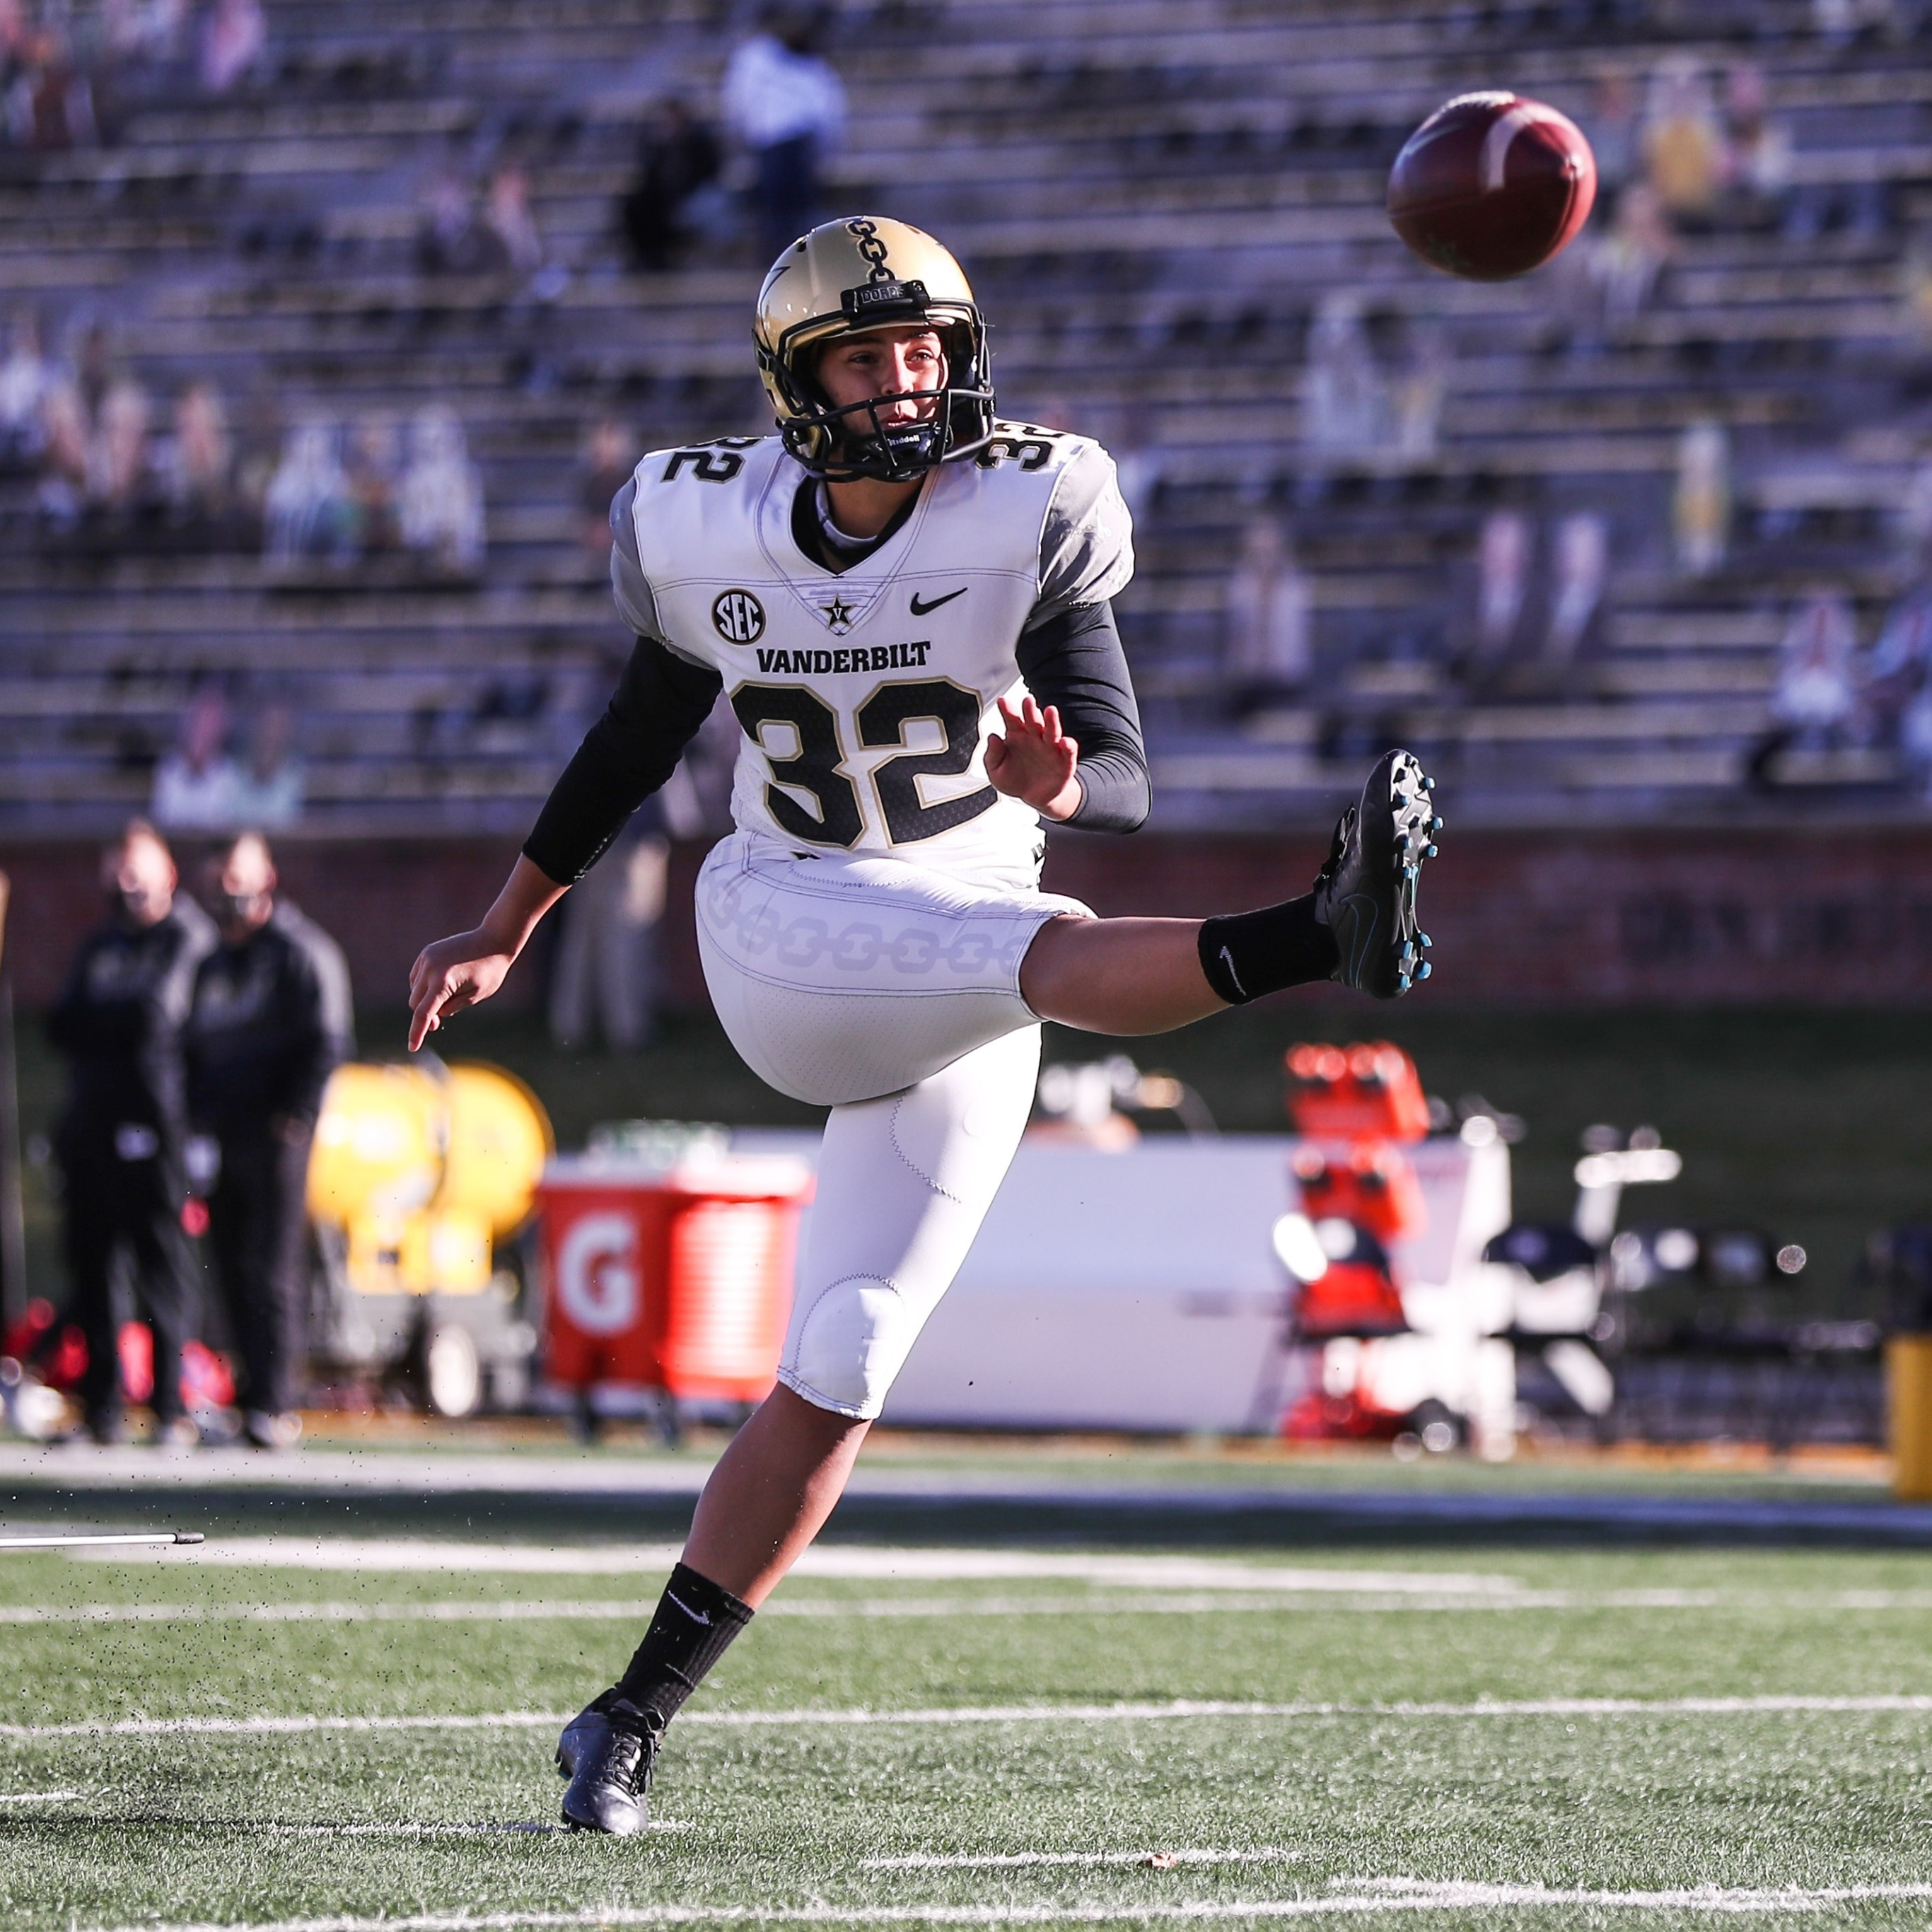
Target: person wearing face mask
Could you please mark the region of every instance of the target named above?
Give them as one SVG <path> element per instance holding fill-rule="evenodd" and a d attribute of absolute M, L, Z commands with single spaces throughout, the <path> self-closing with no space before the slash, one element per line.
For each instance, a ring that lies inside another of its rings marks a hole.
<path fill-rule="evenodd" d="M 310 1137 L 328 1075 L 353 1049 L 350 981 L 343 955 L 334 940 L 277 893 L 278 878 L 267 843 L 254 831 L 232 840 L 208 862 L 206 894 L 220 942 L 198 964 L 185 1034 L 190 1118 L 218 1145 L 220 1165 L 208 1201 L 210 1241 L 217 1279 L 242 1360 L 245 1436 L 260 1448 L 286 1448 L 297 1438 L 305 1350 L 304 1192 Z"/>
<path fill-rule="evenodd" d="M 191 1444 L 197 1434 L 180 1396 L 181 1355 L 196 1316 L 194 1262 L 181 1219 L 188 1197 L 183 1158 L 185 1118 L 182 1039 L 197 964 L 214 943 L 212 926 L 199 908 L 177 892 L 177 872 L 168 847 L 150 824 L 136 820 L 103 855 L 101 880 L 111 908 L 106 921 L 83 942 L 48 1021 L 50 1036 L 71 1064 L 70 1094 L 56 1142 L 64 1183 L 65 1245 L 74 1318 L 86 1336 L 89 1362 L 80 1390 L 86 1432 L 98 1443 L 118 1441 L 124 1428 L 112 1273 L 118 1255 L 130 1254 L 137 1296 L 154 1337 L 154 1408 L 158 1444 Z"/>

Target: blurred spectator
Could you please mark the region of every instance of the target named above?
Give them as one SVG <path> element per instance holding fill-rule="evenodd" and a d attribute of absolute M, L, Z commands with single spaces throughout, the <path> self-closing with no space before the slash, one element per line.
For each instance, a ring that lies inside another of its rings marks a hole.
<path fill-rule="evenodd" d="M 1384 396 L 1364 325 L 1360 297 L 1346 290 L 1324 296 L 1313 323 L 1303 387 L 1302 441 L 1306 451 L 1318 458 L 1348 458 L 1367 454 L 1378 448 L 1384 429 Z"/>
<path fill-rule="evenodd" d="M 104 46 L 110 59 L 159 68 L 170 65 L 182 58 L 190 10 L 188 0 L 104 0 L 102 11 Z"/>
<path fill-rule="evenodd" d="M 286 563 L 308 556 L 327 556 L 340 562 L 352 557 L 352 524 L 347 483 L 338 455 L 338 431 L 328 422 L 311 421 L 298 424 L 286 437 L 283 457 L 268 488 L 265 504 L 266 554 L 272 562 Z"/>
<path fill-rule="evenodd" d="M 268 68 L 266 20 L 260 0 L 214 0 L 202 24 L 200 52 L 200 77 L 205 88 L 216 94 L 227 93 L 244 78 L 265 75 Z"/>
<path fill-rule="evenodd" d="M 175 515 L 190 526 L 210 532 L 227 520 L 233 508 L 234 447 L 222 398 L 214 384 L 204 380 L 190 383 L 176 400 L 168 494 Z"/>
<path fill-rule="evenodd" d="M 584 1046 L 600 1028 L 604 1043 L 613 1052 L 633 1052 L 647 1042 L 653 1030 L 658 998 L 658 931 L 666 899 L 669 851 L 661 801 L 654 799 L 634 815 L 617 839 L 569 895 L 550 987 L 549 1025 L 557 1045 L 572 1050 Z"/>
<path fill-rule="evenodd" d="M 402 478 L 398 496 L 399 530 L 404 545 L 442 572 L 470 574 L 481 567 L 484 550 L 484 500 L 480 476 L 469 458 L 464 430 L 451 410 L 433 405 L 418 412 L 412 425 L 408 466 Z"/>
<path fill-rule="evenodd" d="M 1636 93 L 1630 75 L 1622 68 L 1610 68 L 1598 76 L 1592 110 L 1580 119 L 1596 161 L 1600 198 L 1612 199 L 1636 174 L 1640 158 Z"/>
<path fill-rule="evenodd" d="M 1918 781 L 1925 802 L 1932 803 L 1932 681 L 1922 686 L 1906 706 L 1898 722 L 1898 748 L 1906 771 Z"/>
<path fill-rule="evenodd" d="M 1904 720 L 1927 687 L 1928 668 L 1932 668 L 1932 584 L 1921 584 L 1903 596 L 1889 610 L 1867 664 L 1861 697 L 1868 739 L 1882 745 L 1900 742 Z"/>
<path fill-rule="evenodd" d="M 78 385 L 65 376 L 58 376 L 44 396 L 42 412 L 43 434 L 38 500 L 41 514 L 55 524 L 70 525 L 78 521 L 86 500 L 92 437 L 91 422 Z"/>
<path fill-rule="evenodd" d="M 1418 464 L 1432 461 L 1437 454 L 1439 422 L 1447 388 L 1448 355 L 1444 334 L 1438 326 L 1425 322 L 1412 326 L 1405 366 L 1390 388 L 1395 454 L 1403 462 Z"/>
<path fill-rule="evenodd" d="M 578 491 L 580 543 L 586 551 L 600 557 L 608 554 L 613 542 L 609 520 L 612 500 L 630 477 L 633 466 L 630 440 L 620 422 L 607 416 L 594 425 L 584 449 Z"/>
<path fill-rule="evenodd" d="M 508 163 L 494 170 L 488 178 L 482 217 L 485 227 L 501 250 L 506 266 L 515 272 L 530 274 L 542 266 L 545 258 L 544 245 L 530 206 L 527 175 L 520 166 Z"/>
<path fill-rule="evenodd" d="M 567 284 L 568 276 L 560 264 L 550 263 L 530 206 L 528 175 L 519 164 L 506 164 L 493 171 L 487 187 L 482 221 L 484 240 L 494 268 L 520 279 L 529 292 L 540 301 L 554 301 Z"/>
<path fill-rule="evenodd" d="M 357 555 L 372 555 L 394 549 L 400 541 L 397 524 L 396 496 L 403 470 L 400 431 L 394 418 L 379 411 L 364 416 L 356 424 L 351 437 L 344 479 L 346 500 L 353 527 L 350 543 Z"/>
<path fill-rule="evenodd" d="M 213 942 L 207 918 L 182 894 L 170 850 L 152 826 L 136 820 L 103 856 L 101 883 L 110 907 L 106 920 L 83 943 L 48 1019 L 49 1036 L 70 1063 L 70 1097 L 57 1134 L 73 1316 L 86 1336 L 88 1365 L 80 1389 L 86 1430 L 99 1443 L 119 1440 L 123 1425 L 115 1276 L 123 1256 L 130 1259 L 138 1309 L 152 1330 L 156 1442 L 192 1444 L 197 1432 L 183 1411 L 181 1354 L 195 1326 L 195 1274 L 181 1220 L 188 1196 L 184 1159 L 186 1126 L 182 1037 L 196 966 Z"/>
<path fill-rule="evenodd" d="M 90 450 L 88 494 L 92 501 L 112 511 L 130 508 L 148 476 L 148 436 L 152 406 L 147 391 L 137 379 L 124 370 L 117 374 L 101 400 L 96 432 Z"/>
<path fill-rule="evenodd" d="M 1729 437 L 1723 426 L 1713 420 L 1701 419 L 1688 425 L 1679 437 L 1672 512 L 1673 548 L 1679 567 L 1692 577 L 1706 576 L 1720 566 L 1726 556 L 1732 506 Z"/>
<path fill-rule="evenodd" d="M 1475 619 L 1471 652 L 1472 668 L 1480 675 L 1499 665 L 1512 655 L 1517 644 L 1529 602 L 1529 577 L 1532 558 L 1532 531 L 1528 519 L 1520 512 L 1499 509 L 1485 518 L 1480 534 Z"/>
<path fill-rule="evenodd" d="M 156 824 L 170 829 L 228 830 L 240 822 L 237 805 L 240 771 L 226 749 L 230 722 L 227 705 L 218 692 L 207 688 L 195 694 L 184 713 L 178 748 L 160 760 L 154 774 L 151 812 Z"/>
<path fill-rule="evenodd" d="M 1298 566 L 1287 531 L 1277 519 L 1261 516 L 1251 520 L 1243 530 L 1239 558 L 1227 585 L 1224 610 L 1224 677 L 1238 710 L 1248 711 L 1268 702 L 1290 700 L 1306 686 L 1312 669 L 1312 594 L 1310 580 Z"/>
<path fill-rule="evenodd" d="M 0 101 L 9 143 L 21 148 L 49 152 L 92 145 L 98 134 L 91 82 L 75 64 L 68 36 L 56 24 L 45 23 L 37 31 L 31 26 L 22 8 L 0 16 L 0 50 L 4 50 L 7 76 L 4 100 Z"/>
<path fill-rule="evenodd" d="M 140 381 L 119 364 L 105 326 L 95 323 L 85 328 L 74 364 L 57 372 L 44 394 L 41 508 L 56 521 L 70 522 L 85 509 L 128 510 L 148 481 L 150 400 Z"/>
<path fill-rule="evenodd" d="M 755 194 L 764 256 L 770 260 L 820 218 L 820 163 L 840 138 L 846 111 L 845 93 L 836 74 L 818 52 L 827 22 L 826 10 L 818 5 L 783 4 L 767 8 L 758 31 L 735 50 L 724 77 L 721 104 L 725 125 L 751 156 L 756 170 Z"/>
<path fill-rule="evenodd" d="M 1658 196 L 1643 183 L 1634 183 L 1620 195 L 1608 233 L 1598 242 L 1587 260 L 1599 290 L 1604 322 L 1612 326 L 1636 314 L 1648 304 L 1660 273 L 1676 252 L 1676 244 Z"/>
<path fill-rule="evenodd" d="M 1700 224 L 1708 220 L 1715 207 L 1726 166 L 1724 136 L 1706 78 L 1688 62 L 1672 59 L 1660 68 L 1654 81 L 1643 143 L 1647 181 L 1668 215 L 1678 224 Z"/>
<path fill-rule="evenodd" d="M 24 305 L 14 310 L 9 320 L 7 354 L 0 364 L 0 475 L 30 473 L 38 464 L 46 444 L 45 404 L 56 378 L 52 364 L 42 354 L 40 316 L 34 309 Z"/>
<path fill-rule="evenodd" d="M 722 162 L 716 134 L 680 98 L 669 95 L 654 103 L 647 112 L 639 140 L 634 176 L 620 206 L 622 220 L 635 266 L 658 274 L 675 268 L 694 238 L 693 200 L 718 178 Z"/>
<path fill-rule="evenodd" d="M 235 771 L 232 790 L 232 808 L 230 824 L 279 830 L 296 824 L 301 817 L 305 796 L 305 769 L 293 746 L 293 716 L 287 704 L 276 700 L 262 706 L 254 719 L 247 758 Z"/>
<path fill-rule="evenodd" d="M 1792 141 L 1789 128 L 1768 114 L 1767 83 L 1762 68 L 1744 62 L 1731 68 L 1725 80 L 1725 101 L 1729 167 L 1729 204 L 1734 218 L 1747 226 L 1774 226 L 1780 221 L 1790 192 Z"/>
<path fill-rule="evenodd" d="M 1162 483 L 1162 454 L 1156 436 L 1152 415 L 1144 406 L 1136 402 L 1129 404 L 1121 412 L 1119 430 L 1108 446 L 1115 460 L 1118 488 L 1133 523 L 1138 527 L 1153 513 Z"/>
<path fill-rule="evenodd" d="M 426 274 L 440 275 L 476 275 L 501 268 L 504 260 L 500 243 L 478 220 L 472 188 L 454 167 L 444 166 L 432 176 L 421 196 L 416 248 L 418 266 Z"/>
<path fill-rule="evenodd" d="M 306 1379 L 306 1177 L 313 1130 L 329 1073 L 354 1051 L 349 976 L 340 947 L 278 893 L 278 880 L 268 846 L 258 832 L 244 832 L 209 862 L 206 884 L 220 943 L 198 963 L 184 1037 L 188 1100 L 194 1126 L 214 1140 L 220 1159 L 209 1201 L 209 1243 L 215 1274 L 242 1358 L 244 1434 L 260 1448 L 289 1447 L 300 1432 L 297 1411 Z"/>
<path fill-rule="evenodd" d="M 1546 666 L 1566 668 L 1595 639 L 1600 628 L 1607 564 L 1607 525 L 1602 515 L 1586 512 L 1566 515 L 1558 524 L 1555 532 L 1552 584 L 1543 655 Z"/>
<path fill-rule="evenodd" d="M 1795 613 L 1781 644 L 1780 669 L 1770 704 L 1773 718 L 1783 729 L 1782 743 L 1808 748 L 1824 748 L 1844 741 L 1855 717 L 1858 695 L 1853 674 L 1857 634 L 1850 603 L 1838 593 L 1820 591 L 1809 596 Z"/>

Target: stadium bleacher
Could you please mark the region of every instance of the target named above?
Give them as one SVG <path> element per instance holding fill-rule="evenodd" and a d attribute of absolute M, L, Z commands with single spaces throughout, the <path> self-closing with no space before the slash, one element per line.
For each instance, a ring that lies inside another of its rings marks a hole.
<path fill-rule="evenodd" d="M 1120 608 L 1148 715 L 1163 824 L 1273 825 L 1318 818 L 1371 747 L 1400 736 L 1439 763 L 1464 823 L 1918 808 L 1894 754 L 1869 746 L 1751 782 L 1792 604 L 1821 581 L 1852 598 L 1866 641 L 1916 568 L 1896 526 L 1924 454 L 1922 345 L 1904 299 L 1916 226 L 1932 208 L 1932 74 L 1916 14 L 1850 36 L 1820 34 L 1804 0 L 1690 10 L 1657 0 L 1546 5 L 1138 0 L 888 0 L 842 8 L 834 52 L 854 110 L 832 196 L 932 228 L 963 258 L 992 320 L 1003 406 L 1147 446 L 1141 574 Z M 327 830 L 516 830 L 548 788 L 624 648 L 578 502 L 580 449 L 592 422 L 616 415 L 638 448 L 761 427 L 747 338 L 758 250 L 731 240 L 674 275 L 628 273 L 614 215 L 645 104 L 670 87 L 708 101 L 733 39 L 732 9 L 683 0 L 273 0 L 270 76 L 218 100 L 128 78 L 100 145 L 0 154 L 0 286 L 38 307 L 53 342 L 99 319 L 163 414 L 192 379 L 218 385 L 238 431 L 272 449 L 290 424 L 450 406 L 482 476 L 488 541 L 481 573 L 422 572 L 401 558 L 265 560 L 259 538 L 186 544 L 130 521 L 50 525 L 28 475 L 0 482 L 0 825 L 88 831 L 142 804 L 193 689 L 217 681 L 244 707 L 270 692 L 298 714 L 311 823 Z M 1507 84 L 1588 119 L 1599 78 L 1688 62 L 1713 74 L 1750 59 L 1792 140 L 1790 191 L 1813 212 L 1804 236 L 1719 221 L 1684 232 L 1648 302 L 1577 334 L 1556 272 L 1499 287 L 1451 281 L 1407 256 L 1380 211 L 1388 165 L 1408 130 L 1451 92 Z M 1569 664 L 1467 676 L 1460 635 L 1482 520 L 1501 508 L 1547 526 L 1580 510 L 1609 520 L 1611 569 L 1598 640 Z M 1385 371 L 1425 340 L 1437 345 L 1440 415 L 1418 447 L 1314 454 L 1303 396 L 1312 318 L 1335 292 L 1352 293 Z M 1317 674 L 1304 695 L 1237 710 L 1221 666 L 1222 610 L 1241 526 L 1258 514 L 1285 518 L 1311 584 Z M 527 171 L 535 220 L 562 276 L 542 292 L 506 274 L 425 275 L 416 259 L 422 197 L 438 171 L 506 158 Z M 1686 427 L 1724 424 L 1734 463 L 1729 554 L 1697 575 L 1672 562 L 1670 507 Z"/>

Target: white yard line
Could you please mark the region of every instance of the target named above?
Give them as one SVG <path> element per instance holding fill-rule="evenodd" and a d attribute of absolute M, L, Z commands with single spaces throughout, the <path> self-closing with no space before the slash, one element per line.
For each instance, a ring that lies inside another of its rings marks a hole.
<path fill-rule="evenodd" d="M 1524 1590 L 1514 1594 L 1312 1593 L 1300 1595 L 1285 1588 L 1266 1594 L 1108 1594 L 1102 1589 L 1084 1595 L 834 1598 L 782 1595 L 763 1607 L 764 1617 L 940 1618 L 955 1616 L 1048 1616 L 1251 1613 L 1518 1612 L 1528 1610 L 1746 1608 L 1875 1612 L 1932 1609 L 1932 1592 L 1777 1593 L 1652 1589 L 1589 1592 Z M 0 1627 L 72 1624 L 496 1622 L 585 1620 L 647 1621 L 655 1606 L 647 1599 L 448 1600 L 387 1604 L 328 1600 L 275 1604 L 96 1604 L 0 1606 Z"/>
<path fill-rule="evenodd" d="M 686 1712 L 680 1720 L 685 1726 L 860 1727 L 1017 1724 L 1043 1726 L 1204 1719 L 1426 1720 L 1804 1714 L 1932 1713 L 1932 1694 L 1874 1694 L 1841 1696 L 1802 1694 L 1663 1699 L 1579 1698 L 1376 1704 L 1190 1700 L 1084 1704 L 1040 1704 L 881 1709 L 862 1708 Z M 398 1731 L 540 1729 L 566 1723 L 573 1712 L 527 1711 L 470 1714 L 182 1716 L 41 1724 L 0 1724 L 0 1738 L 24 1741 L 86 1736 L 277 1735 Z"/>
<path fill-rule="evenodd" d="M 1021 1550 L 832 1544 L 810 1548 L 793 1568 L 794 1576 L 862 1580 L 950 1581 L 1058 1578 L 1139 1588 L 1474 1595 L 1516 1593 L 1522 1586 L 1514 1577 L 1493 1574 L 1330 1569 L 1312 1565 L 1288 1567 L 1173 1556 L 1103 1555 Z M 160 1552 L 172 1563 L 328 1570 L 590 1575 L 668 1572 L 682 1552 L 676 1544 L 547 1546 L 394 1538 L 224 1538 L 189 1549 Z M 74 1561 L 137 1560 L 154 1552 L 76 1552 Z"/>
<path fill-rule="evenodd" d="M 1847 1904 L 1932 1900 L 1932 1882 L 1813 1888 L 1727 1888 L 1713 1886 L 1624 1892 L 1455 1881 L 1442 1883 L 1396 1879 L 1348 1881 L 1334 1892 L 1286 1898 L 1120 1904 L 1078 1902 L 1030 1904 L 805 1906 L 602 1905 L 573 1911 L 541 1910 L 325 1917 L 274 1921 L 165 1924 L 151 1920 L 115 1932 L 511 1932 L 582 1927 L 642 1928 L 684 1924 L 937 1925 L 1102 1924 L 1307 1918 L 1397 1912 L 1439 1912 L 1486 1907 L 1552 1910 L 1667 1910 L 1728 1916 L 1822 1912 Z"/>
<path fill-rule="evenodd" d="M 0 1804 L 46 1803 L 61 1803 L 80 1801 L 88 1794 L 76 1791 L 53 1791 L 35 1792 L 0 1793 Z"/>
<path fill-rule="evenodd" d="M 1558 1608 L 1708 1607 L 1702 1599 L 1689 1606 L 1686 1594 L 1658 1592 L 1627 1593 L 1635 1602 L 1527 1592 L 1520 1597 L 1400 1594 L 1225 1595 L 1219 1593 L 1110 1594 L 1097 1592 L 1080 1596 L 828 1598 L 782 1596 L 763 1607 L 764 1616 L 821 1618 L 1192 1615 L 1281 1612 L 1493 1612 Z M 579 1599 L 538 1600 L 460 1600 L 386 1604 L 328 1600 L 269 1605 L 96 1604 L 0 1606 L 0 1626 L 256 1622 L 262 1624 L 508 1622 L 610 1619 L 647 1621 L 656 1606 L 644 1600 Z"/>
<path fill-rule="evenodd" d="M 1249 1849 L 1214 1848 L 1093 1852 L 1032 1852 L 998 1855 L 914 1854 L 896 1857 L 874 1857 L 860 1860 L 860 1869 L 871 1870 L 1000 1870 L 1045 1867 L 1145 1866 L 1162 1869 L 1177 1865 L 1296 1862 L 1306 1854 L 1276 1846 Z"/>
<path fill-rule="evenodd" d="M 230 1829 L 246 1833 L 308 1838 L 361 1838 L 364 1837 L 406 1838 L 500 1835 L 568 1835 L 569 1828 L 562 1824 L 527 1822 L 376 1822 L 346 1823 L 265 1822 L 239 1819 L 215 1822 L 212 1828 Z M 676 1832 L 691 1829 L 690 1821 L 652 1818 L 644 1828 L 653 1832 Z"/>

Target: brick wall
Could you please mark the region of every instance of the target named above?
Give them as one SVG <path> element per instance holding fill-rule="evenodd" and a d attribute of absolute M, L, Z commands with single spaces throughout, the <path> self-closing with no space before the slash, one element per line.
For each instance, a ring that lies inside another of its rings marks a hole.
<path fill-rule="evenodd" d="M 1919 1003 L 1932 1000 L 1932 829 L 1840 827 L 1810 831 L 1651 830 L 1583 833 L 1453 832 L 1425 878 L 1424 922 L 1436 941 L 1435 991 L 1443 1000 L 1469 1004 Z M 515 842 L 501 838 L 340 842 L 290 838 L 278 846 L 285 890 L 344 944 L 364 1006 L 400 1006 L 410 962 L 425 940 L 469 926 L 488 905 L 514 856 Z M 1326 844 L 1297 838 L 1146 836 L 1122 840 L 1067 835 L 1055 838 L 1046 882 L 1103 912 L 1191 916 L 1259 904 L 1306 889 Z M 0 865 L 14 881 L 7 950 L 22 1005 L 46 1005 L 80 935 L 100 914 L 93 847 L 60 842 L 0 842 Z M 702 850 L 687 847 L 676 855 L 666 953 L 669 994 L 685 1003 L 704 998 L 691 924 L 692 882 Z M 504 997 L 526 1004 L 541 990 L 542 949 L 513 975 Z M 184 845 L 183 868 L 192 875 L 196 849 Z"/>

